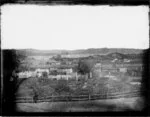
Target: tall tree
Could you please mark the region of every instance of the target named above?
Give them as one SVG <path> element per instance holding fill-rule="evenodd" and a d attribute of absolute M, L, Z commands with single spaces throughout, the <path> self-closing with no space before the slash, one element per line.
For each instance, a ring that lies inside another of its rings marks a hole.
<path fill-rule="evenodd" d="M 78 63 L 77 69 L 78 71 L 78 73 L 85 75 L 85 74 L 89 74 L 91 71 L 93 67 L 95 62 L 93 62 L 95 61 L 91 59 L 83 60 L 85 59 L 81 60 L 81 58 Z"/>
<path fill-rule="evenodd" d="M 17 71 L 20 64 L 21 60 L 25 58 L 25 56 L 18 53 L 17 52 L 16 50 L 2 50 L 2 76 L 3 74 L 1 81 L 2 79 L 2 104 L 3 108 L 2 108 L 4 113 L 13 113 L 15 110 L 15 102 L 14 104 L 15 96 L 16 86 L 17 78 L 16 71 Z"/>

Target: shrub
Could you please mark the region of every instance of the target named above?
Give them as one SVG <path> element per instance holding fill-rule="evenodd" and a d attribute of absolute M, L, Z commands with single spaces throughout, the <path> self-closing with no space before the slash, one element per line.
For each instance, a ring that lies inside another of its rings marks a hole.
<path fill-rule="evenodd" d="M 59 80 L 55 88 L 56 93 L 61 94 L 65 94 L 68 93 L 66 94 L 71 93 L 71 89 L 70 88 L 65 80 Z"/>

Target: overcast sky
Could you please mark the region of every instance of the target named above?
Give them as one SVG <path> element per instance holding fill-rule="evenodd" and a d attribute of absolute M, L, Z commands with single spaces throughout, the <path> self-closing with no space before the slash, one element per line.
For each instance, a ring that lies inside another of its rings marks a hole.
<path fill-rule="evenodd" d="M 11 48 L 20 49 L 24 48 L 43 49 L 67 49 L 71 50 L 75 49 L 98 48 L 108 47 L 109 48 L 135 48 L 144 49 L 149 47 L 149 33 L 148 10 L 149 12 L 148 6 L 117 6 L 115 7 L 105 6 L 53 6 L 19 5 L 5 5 L 1 7 L 1 28 L 2 32 L 1 36 L 2 42 L 2 48 Z"/>

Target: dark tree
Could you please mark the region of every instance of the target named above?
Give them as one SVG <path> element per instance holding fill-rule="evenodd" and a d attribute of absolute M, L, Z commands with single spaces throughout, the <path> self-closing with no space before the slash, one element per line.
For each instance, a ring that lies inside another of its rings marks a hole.
<path fill-rule="evenodd" d="M 90 73 L 94 65 L 94 61 L 92 60 L 79 60 L 77 68 L 78 73 L 85 75 L 86 74 Z"/>
<path fill-rule="evenodd" d="M 16 52 L 18 51 L 15 50 L 2 50 L 2 75 L 3 75 L 1 79 L 2 83 L 2 104 L 3 108 L 2 112 L 7 114 L 11 114 L 11 113 L 15 112 L 15 103 L 14 105 L 15 95 L 16 89 L 17 77 L 16 73 L 20 64 L 20 62 L 24 57 L 24 56 Z"/>
<path fill-rule="evenodd" d="M 67 81 L 62 79 L 63 80 L 59 80 L 55 88 L 55 90 L 59 95 L 64 94 L 65 95 L 67 93 L 71 93 L 71 89 L 70 88 L 67 84 Z"/>
<path fill-rule="evenodd" d="M 57 70 L 54 70 L 49 73 L 52 75 L 57 75 L 58 74 Z"/>
<path fill-rule="evenodd" d="M 43 78 L 48 78 L 48 73 L 47 72 L 43 72 L 42 74 Z"/>
<path fill-rule="evenodd" d="M 57 61 L 61 61 L 61 59 L 62 59 L 60 54 L 59 54 L 54 57 L 52 58 Z"/>

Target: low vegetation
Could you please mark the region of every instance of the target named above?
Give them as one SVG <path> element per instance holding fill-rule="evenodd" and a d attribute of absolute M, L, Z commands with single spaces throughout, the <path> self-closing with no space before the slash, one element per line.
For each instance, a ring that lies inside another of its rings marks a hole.
<path fill-rule="evenodd" d="M 75 81 L 67 80 L 54 80 L 43 78 L 38 78 L 40 79 L 34 78 L 29 78 L 31 79 L 26 79 L 20 86 L 17 93 L 17 97 L 28 97 L 32 98 L 36 101 L 38 99 L 46 98 L 52 96 L 63 96 L 67 95 L 74 96 L 83 95 L 102 94 L 106 95 L 112 93 L 130 92 L 134 90 L 135 88 L 136 87 L 139 91 L 139 87 L 140 86 L 136 85 L 134 87 L 126 81 L 127 82 L 123 82 L 119 80 L 115 81 L 108 78 L 92 79 Z"/>

